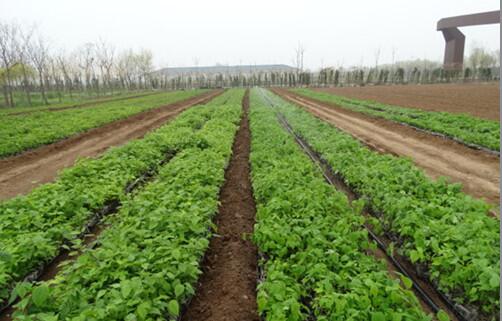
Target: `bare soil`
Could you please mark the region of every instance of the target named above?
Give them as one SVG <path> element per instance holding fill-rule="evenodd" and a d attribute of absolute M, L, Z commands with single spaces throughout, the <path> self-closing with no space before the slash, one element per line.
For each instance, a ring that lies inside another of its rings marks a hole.
<path fill-rule="evenodd" d="M 441 176 L 448 177 L 450 181 L 462 183 L 464 192 L 478 198 L 482 198 L 493 204 L 498 204 L 500 193 L 499 184 L 500 178 L 498 157 L 485 152 L 472 149 L 451 140 L 440 138 L 387 120 L 371 117 L 341 108 L 334 105 L 312 100 L 281 89 L 275 89 L 274 91 L 289 101 L 298 104 L 317 117 L 326 121 L 346 132 L 370 147 L 380 152 L 409 157 L 430 176 L 435 179 Z"/>
<path fill-rule="evenodd" d="M 431 111 L 442 111 L 456 113 L 466 113 L 481 118 L 499 121 L 500 113 L 500 101 L 499 82 L 494 83 L 447 84 L 419 85 L 403 85 L 381 86 L 347 87 L 320 88 L 316 90 L 356 99 L 371 100 L 383 103 L 405 107 L 414 108 Z"/>
<path fill-rule="evenodd" d="M 250 179 L 249 155 L 250 151 L 250 133 L 248 119 L 249 97 L 247 92 L 243 102 L 244 114 L 234 142 L 232 158 L 225 174 L 225 182 L 220 193 L 220 200 L 221 204 L 216 218 L 217 230 L 210 242 L 209 248 L 203 262 L 203 273 L 196 291 L 196 295 L 187 307 L 181 320 L 188 321 L 259 321 L 256 302 L 257 268 L 257 250 L 250 239 L 255 221 L 255 206 Z"/>
<path fill-rule="evenodd" d="M 78 158 L 87 157 L 96 157 L 112 146 L 119 146 L 130 140 L 141 138 L 148 132 L 159 127 L 193 105 L 205 103 L 223 92 L 219 90 L 210 92 L 178 102 L 143 112 L 125 119 L 119 120 L 71 137 L 58 142 L 40 147 L 12 157 L 0 159 L 0 200 L 7 199 L 18 195 L 27 193 L 37 186 L 54 180 L 60 170 L 73 165 Z"/>

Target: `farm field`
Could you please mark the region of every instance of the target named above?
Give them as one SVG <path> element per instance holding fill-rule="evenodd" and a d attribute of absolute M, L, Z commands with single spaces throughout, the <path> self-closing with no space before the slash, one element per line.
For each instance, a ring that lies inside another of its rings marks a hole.
<path fill-rule="evenodd" d="M 380 112 L 366 109 L 361 110 L 357 107 L 334 104 L 332 95 L 303 90 L 290 91 L 276 88 L 275 92 L 292 102 L 299 104 L 321 119 L 325 120 L 347 132 L 378 152 L 409 157 L 432 177 L 437 178 L 443 176 L 454 182 L 462 183 L 465 192 L 476 197 L 485 199 L 493 204 L 498 204 L 500 192 L 499 183 L 500 179 L 499 166 L 499 156 L 489 151 L 475 149 L 445 137 L 439 137 L 428 132 L 424 132 L 411 127 L 400 124 L 391 118 L 387 119 L 380 117 Z M 472 133 L 478 121 L 474 118 L 470 120 L 473 128 L 460 120 L 456 122 L 466 127 L 462 131 Z M 490 131 L 486 132 L 480 131 L 480 139 L 483 140 L 486 135 L 497 141 L 493 136 L 498 137 L 498 128 L 495 134 Z M 441 114 L 433 117 L 445 118 L 449 116 Z M 441 121 L 433 121 L 430 123 L 442 125 Z M 493 122 L 495 127 L 499 127 L 498 123 Z M 483 124 L 486 120 L 478 120 Z M 373 113 L 377 113 L 376 117 Z"/>
<path fill-rule="evenodd" d="M 499 219 L 491 214 L 499 194 L 498 155 L 424 132 L 315 99 L 302 90 L 252 88 L 202 91 L 186 96 L 153 95 L 121 101 L 127 111 L 130 101 L 141 100 L 142 112 L 126 115 L 123 119 L 91 129 L 72 138 L 0 160 L 5 169 L 0 177 L 0 320 L 265 320 L 269 321 L 332 320 L 440 320 L 496 320 L 499 310 Z M 85 113 L 97 118 L 106 107 L 91 106 L 55 112 L 45 111 L 38 114 Z M 31 122 L 33 114 L 22 118 Z M 38 173 L 47 171 L 47 179 Z"/>
<path fill-rule="evenodd" d="M 71 165 L 80 157 L 94 157 L 101 154 L 109 147 L 120 145 L 131 139 L 139 138 L 149 131 L 161 125 L 167 120 L 172 118 L 190 106 L 207 101 L 221 92 L 216 91 L 196 96 L 192 98 L 175 100 L 168 99 L 157 101 L 154 110 L 145 111 L 121 120 L 114 121 L 110 123 L 60 141 L 47 145 L 13 156 L 0 159 L 0 199 L 4 199 L 29 192 L 35 186 L 52 181 L 60 170 Z M 92 109 L 85 109 L 87 113 L 93 113 Z M 161 108 L 156 108 L 160 105 L 166 105 Z M 101 109 L 96 114 L 102 114 Z"/>
<path fill-rule="evenodd" d="M 51 105 L 46 105 L 39 103 L 32 106 L 18 107 L 0 108 L 0 115 L 25 114 L 40 111 L 46 111 L 48 110 L 55 111 L 67 109 L 85 107 L 106 102 L 128 99 L 151 95 L 156 94 L 155 92 L 149 91 L 143 91 L 145 92 L 128 93 L 124 93 L 120 92 L 112 95 L 108 95 L 100 97 L 84 97 L 86 98 L 81 97 L 70 100 L 49 104 Z"/>
<path fill-rule="evenodd" d="M 500 121 L 500 111 L 499 105 L 500 99 L 499 82 L 494 83 L 482 84 L 456 84 L 410 85 L 376 86 L 320 88 L 315 90 L 321 92 L 325 92 L 349 98 L 375 101 L 381 103 L 423 110 L 445 112 L 469 114 L 481 118 L 496 121 Z"/>
<path fill-rule="evenodd" d="M 3 139 L 0 143 L 0 157 L 10 156 L 42 145 L 51 143 L 116 120 L 122 119 L 140 112 L 159 107 L 163 104 L 175 102 L 192 97 L 203 92 L 195 90 L 194 91 L 161 93 L 157 95 L 137 98 L 128 100 L 113 101 L 82 109 L 69 109 L 56 112 L 50 111 L 44 111 L 27 114 L 5 115 L 0 120 L 0 135 Z"/>

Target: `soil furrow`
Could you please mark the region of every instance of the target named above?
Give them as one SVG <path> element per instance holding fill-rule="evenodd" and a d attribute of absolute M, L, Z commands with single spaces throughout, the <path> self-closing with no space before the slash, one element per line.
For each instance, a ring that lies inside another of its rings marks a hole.
<path fill-rule="evenodd" d="M 203 272 L 193 300 L 189 303 L 181 319 L 185 321 L 226 321 L 259 320 L 257 311 L 256 298 L 257 270 L 257 250 L 251 241 L 255 219 L 255 206 L 252 191 L 249 160 L 250 148 L 250 134 L 248 117 L 249 101 L 249 90 L 243 100 L 243 107 L 244 111 L 240 126 L 234 141 L 232 158 L 225 174 L 225 182 L 220 193 L 220 206 L 215 221 L 217 228 L 216 233 L 211 240 L 203 262 Z"/>
<path fill-rule="evenodd" d="M 159 127 L 186 109 L 197 104 L 204 104 L 224 91 L 218 90 L 185 100 L 140 113 L 125 119 L 119 120 L 49 145 L 44 146 L 18 155 L 0 160 L 0 200 L 7 199 L 20 194 L 26 194 L 37 186 L 51 181 L 55 179 L 59 171 L 66 167 L 72 166 L 77 159 L 83 157 L 97 157 L 110 147 L 122 145 L 130 140 L 141 138 L 148 132 Z"/>
<path fill-rule="evenodd" d="M 500 192 L 499 185 L 499 158 L 481 151 L 477 151 L 448 140 L 417 131 L 411 128 L 385 120 L 372 118 L 361 114 L 328 104 L 313 101 L 283 90 L 273 90 L 287 100 L 303 107 L 314 115 L 332 124 L 373 148 L 379 151 L 401 156 L 411 157 L 415 164 L 424 169 L 427 174 L 433 178 L 444 176 L 455 182 L 462 183 L 464 192 L 478 198 L 482 198 L 493 204 L 498 204 Z"/>

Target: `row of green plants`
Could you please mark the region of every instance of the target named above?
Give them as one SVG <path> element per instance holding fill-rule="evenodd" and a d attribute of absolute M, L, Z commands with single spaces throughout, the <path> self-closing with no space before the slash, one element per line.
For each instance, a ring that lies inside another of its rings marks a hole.
<path fill-rule="evenodd" d="M 396 320 L 432 320 L 431 316 L 426 316 L 411 289 L 411 281 L 401 275 L 401 281 L 396 273 L 393 278 L 387 270 L 385 263 L 374 256 L 375 244 L 369 241 L 367 232 L 361 225 L 364 219 L 360 212 L 362 203 L 355 203 L 352 208 L 346 196 L 324 181 L 319 170 L 297 145 L 292 137 L 280 125 L 276 117 L 276 112 L 263 99 L 258 91 L 254 90 L 251 97 L 250 127 L 252 132 L 251 151 L 252 182 L 257 208 L 257 222 L 255 226 L 254 240 L 262 254 L 260 265 L 263 270 L 263 279 L 258 287 L 257 299 L 259 312 L 265 320 L 281 321 L 320 320 L 370 320 L 375 321 Z M 438 316 L 440 320 L 448 320 L 442 311 Z"/>
<path fill-rule="evenodd" d="M 8 115 L 20 113 L 28 113 L 40 111 L 44 111 L 48 109 L 54 109 L 79 106 L 85 104 L 98 104 L 113 100 L 126 99 L 129 97 L 134 97 L 144 95 L 156 94 L 154 91 L 123 91 L 121 92 L 117 92 L 104 94 L 101 96 L 75 95 L 72 98 L 68 97 L 63 98 L 61 102 L 53 103 L 46 105 L 39 101 L 34 101 L 33 106 L 29 106 L 22 107 L 16 104 L 16 107 L 0 108 L 0 115 Z"/>
<path fill-rule="evenodd" d="M 0 157 L 4 157 L 46 144 L 52 143 L 75 134 L 97 127 L 116 120 L 126 118 L 134 114 L 157 107 L 173 103 L 199 95 L 205 91 L 199 90 L 192 91 L 182 91 L 165 93 L 126 100 L 113 101 L 86 108 L 64 110 L 56 112 L 43 111 L 34 113 L 11 116 L 1 116 L 0 121 Z"/>
<path fill-rule="evenodd" d="M 408 159 L 380 154 L 372 151 L 353 138 L 327 123 L 320 120 L 298 107 L 287 103 L 278 97 L 270 94 L 270 98 L 274 100 L 278 109 L 293 127 L 296 133 L 305 138 L 309 143 L 331 166 L 371 207 L 380 217 L 380 229 L 396 238 L 396 249 L 413 263 L 425 267 L 429 274 L 429 278 L 445 293 L 454 298 L 456 302 L 492 316 L 498 315 L 500 282 L 499 270 L 500 266 L 499 245 L 499 220 L 488 215 L 490 206 L 482 200 L 475 199 L 461 192 L 461 184 L 450 184 L 444 177 L 435 181 L 429 178 Z"/>
<path fill-rule="evenodd" d="M 436 112 L 419 110 L 419 109 L 406 108 L 370 101 L 351 99 L 327 93 L 319 92 L 307 89 L 293 89 L 292 91 L 303 96 L 315 99 L 324 102 L 335 104 L 341 107 L 373 116 L 387 119 L 393 121 L 410 125 L 422 129 L 442 134 L 468 144 L 478 145 L 494 151 L 500 151 L 500 123 L 495 121 L 482 119 L 466 114 L 457 114 L 445 112 Z"/>
<path fill-rule="evenodd" d="M 63 243 L 73 240 L 83 231 L 85 223 L 99 210 L 112 200 L 123 200 L 126 196 L 125 187 L 146 172 L 153 170 L 169 155 L 173 155 L 189 147 L 202 146 L 206 143 L 196 132 L 209 120 L 221 114 L 219 107 L 225 104 L 235 104 L 239 99 L 239 93 L 229 92 L 216 98 L 206 105 L 194 107 L 184 112 L 167 125 L 147 135 L 144 139 L 132 141 L 123 146 L 111 149 L 98 159 L 82 159 L 74 166 L 63 171 L 55 182 L 41 186 L 25 196 L 19 197 L 0 203 L 0 299 L 6 299 L 14 282 L 19 281 L 28 273 L 57 255 Z"/>
<path fill-rule="evenodd" d="M 87 249 L 75 262 L 64 267 L 63 271 L 54 280 L 36 285 L 21 284 L 15 292 L 23 298 L 17 305 L 16 320 L 70 320 L 77 321 L 100 320 L 157 320 L 176 319 L 185 303 L 194 293 L 194 286 L 201 272 L 199 264 L 208 245 L 212 226 L 212 218 L 217 211 L 219 190 L 224 180 L 224 172 L 232 152 L 232 143 L 242 113 L 241 102 L 243 90 L 231 92 L 232 102 L 219 106 L 201 130 L 192 136 L 198 143 L 180 152 L 168 163 L 162 167 L 157 178 L 136 194 L 126 200 L 117 215 L 109 218 L 110 227 L 101 234 L 94 249 Z"/>

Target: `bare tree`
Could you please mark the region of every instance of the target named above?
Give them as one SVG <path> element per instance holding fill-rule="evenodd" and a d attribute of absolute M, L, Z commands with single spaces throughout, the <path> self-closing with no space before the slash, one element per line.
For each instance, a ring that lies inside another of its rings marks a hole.
<path fill-rule="evenodd" d="M 95 55 L 94 57 L 95 52 L 93 43 L 85 43 L 77 52 L 78 66 L 83 70 L 85 79 L 85 87 L 88 92 L 92 87 L 92 79 L 94 76 L 94 71 Z"/>
<path fill-rule="evenodd" d="M 31 91 L 29 77 L 30 79 L 33 74 L 29 59 L 29 52 L 30 44 L 34 32 L 34 28 L 31 28 L 27 31 L 21 30 L 20 35 L 20 40 L 18 43 L 18 59 L 21 66 L 23 81 L 23 87 L 28 104 L 32 107 L 31 96 Z"/>
<path fill-rule="evenodd" d="M 1 66 L 0 75 L 2 79 L 4 98 L 7 107 L 12 107 L 14 104 L 12 89 L 12 68 L 17 64 L 17 50 L 18 46 L 17 41 L 17 35 L 20 28 L 15 24 L 0 23 L 0 58 Z"/>
<path fill-rule="evenodd" d="M 303 45 L 299 42 L 297 47 L 295 49 L 295 54 L 294 63 L 296 68 L 297 74 L 298 75 L 303 72 L 304 66 L 304 57 L 305 49 Z"/>
<path fill-rule="evenodd" d="M 68 91 L 70 98 L 73 98 L 73 87 L 72 66 L 71 61 L 65 53 L 61 51 L 55 58 L 57 62 L 60 71 L 61 71 L 63 78 L 64 87 L 66 91 Z"/>
<path fill-rule="evenodd" d="M 109 90 L 113 93 L 112 78 L 111 74 L 114 62 L 115 54 L 115 48 L 113 45 L 109 44 L 102 40 L 99 40 L 95 46 L 96 52 L 97 62 L 99 66 L 103 80 L 103 83 L 105 83 Z"/>
<path fill-rule="evenodd" d="M 379 46 L 379 48 L 375 50 L 374 54 L 375 60 L 375 69 L 378 70 L 378 65 L 381 52 L 381 48 Z"/>
<path fill-rule="evenodd" d="M 46 78 L 49 56 L 49 49 L 47 41 L 39 35 L 34 41 L 30 41 L 27 49 L 28 49 L 27 53 L 36 70 L 38 74 L 41 93 L 44 104 L 48 105 L 49 104 L 46 93 L 46 87 L 47 83 Z"/>

